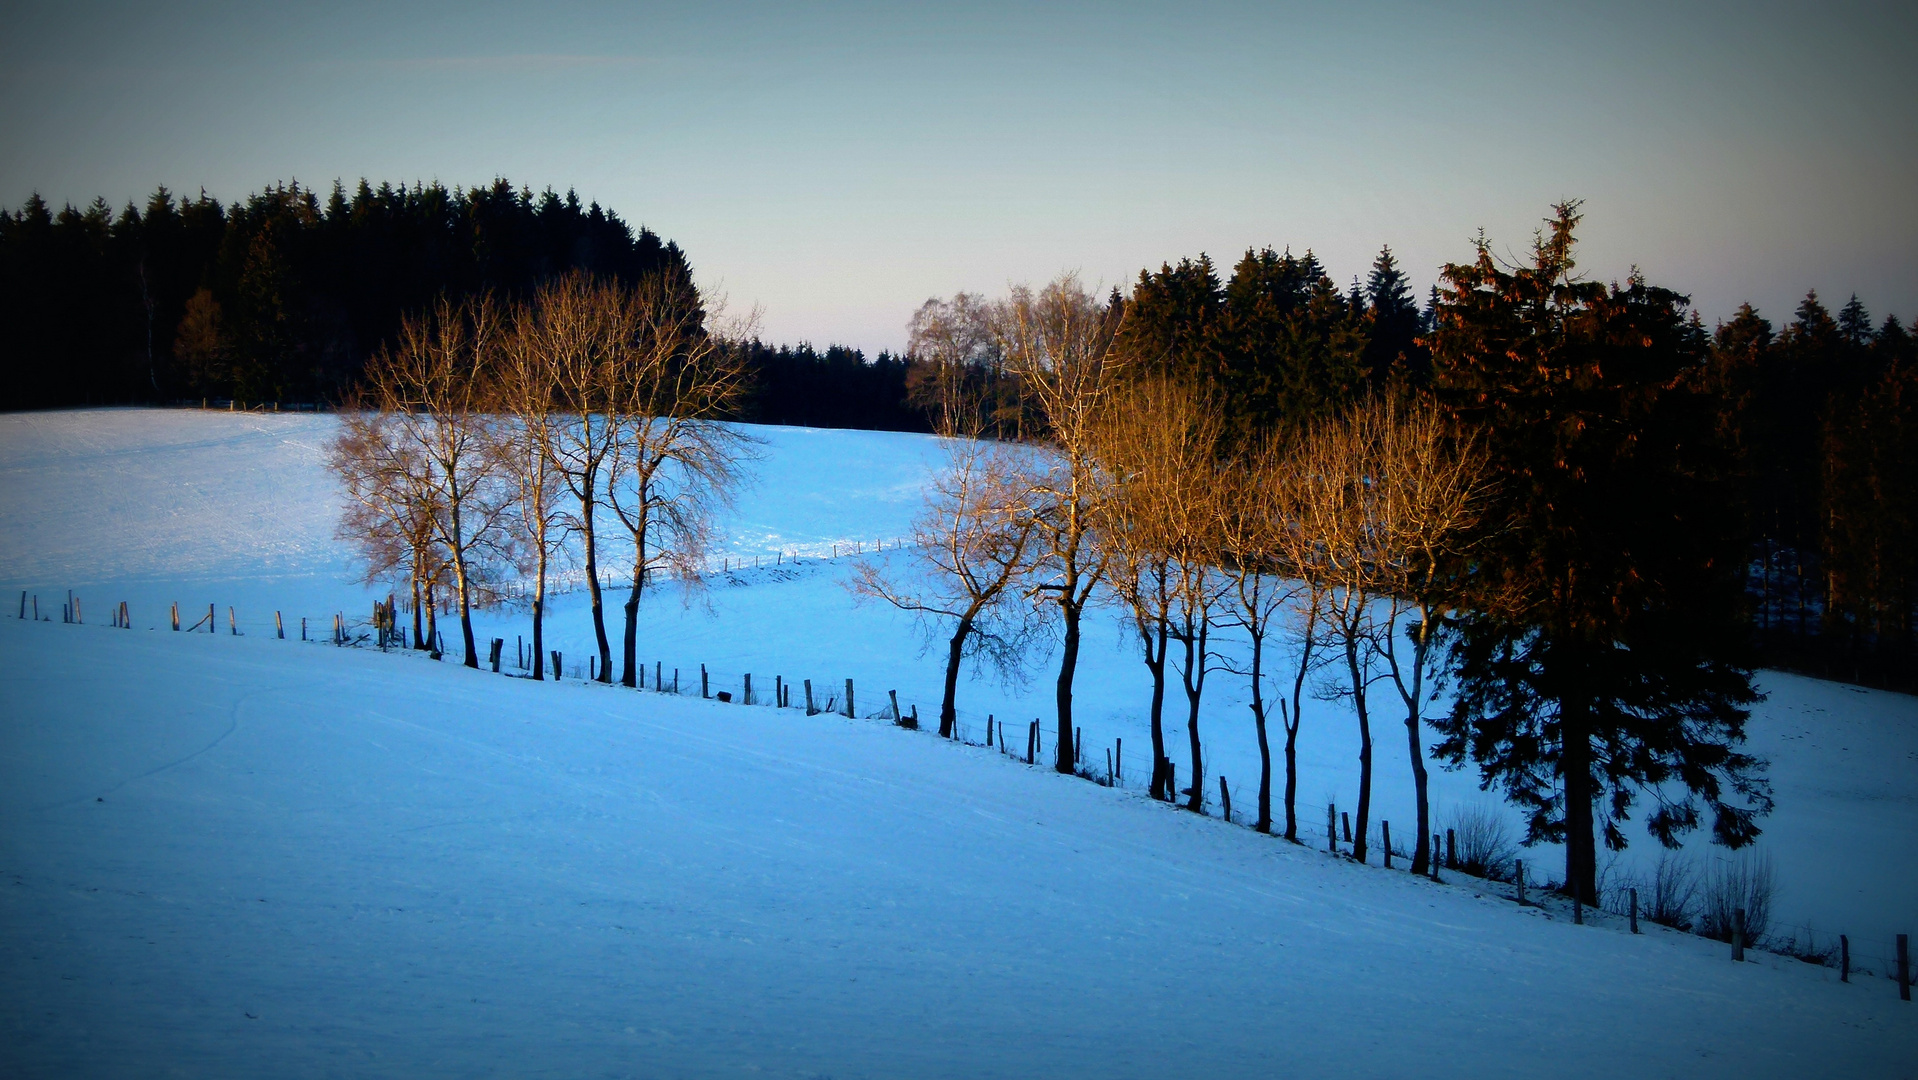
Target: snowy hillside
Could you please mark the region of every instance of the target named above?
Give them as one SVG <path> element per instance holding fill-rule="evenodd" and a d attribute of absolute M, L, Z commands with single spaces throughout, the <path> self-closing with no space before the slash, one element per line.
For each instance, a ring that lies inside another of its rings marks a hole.
<path fill-rule="evenodd" d="M 1114 791 L 884 725 L 577 685 L 543 686 L 418 659 L 290 642 L 0 620 L 0 649 L 9 657 L 0 851 L 0 1072 L 16 1076 L 253 1076 L 1403 1076 L 1727 1077 L 1900 1074 L 1918 1052 L 1918 1020 L 1881 979 L 1841 985 L 1833 972 L 1774 957 L 1734 966 L 1720 946 L 1683 935 L 1571 924 L 1479 892 L 1357 866 Z"/>
<path fill-rule="evenodd" d="M 1813 1032 L 1737 1011 L 1807 1009 L 1804 1024 L 1884 1018 L 1855 1052 L 1909 1056 L 1910 1018 L 1878 1007 L 1882 980 L 1867 988 L 1825 988 L 1835 974 L 1796 964 L 1764 973 L 1777 995 L 1732 993 L 1716 946 L 1680 936 L 1615 940 L 1400 876 L 1330 863 L 1249 833 L 867 723 L 716 707 L 583 685 L 535 686 L 416 658 L 360 655 L 272 640 L 273 612 L 321 632 L 336 611 L 362 621 L 374 597 L 333 535 L 339 496 L 322 464 L 329 417 L 128 410 L 0 416 L 0 584 L 56 620 L 38 627 L 4 619 L 15 674 L 0 748 L 8 808 L 4 870 L 58 888 L 139 889 L 176 900 L 177 942 L 200 942 L 130 999 L 87 997 L 101 1008 L 148 1008 L 141 993 L 192 984 L 241 986 L 317 1018 L 340 1004 L 304 999 L 313 969 L 274 980 L 238 960 L 265 949 L 257 936 L 293 943 L 345 985 L 378 967 L 363 1022 L 386 1070 L 413 1061 L 397 1019 L 452 1006 L 447 987 L 478 979 L 494 991 L 493 1006 L 604 1040 L 626 1025 L 631 1058 L 613 1042 L 557 1069 L 643 1072 L 644 1055 L 720 1051 L 740 1039 L 786 1071 L 928 1075 L 938 1069 L 878 1070 L 876 1062 L 973 1060 L 954 1075 L 1028 1074 L 1080 1065 L 1124 1076 L 1122 1065 L 1154 1061 L 1142 1074 L 1213 1060 L 1229 1075 L 1295 1039 L 1356 1039 L 1379 1055 L 1378 1075 L 1408 1072 L 1414 1061 L 1508 1067 L 1506 1051 L 1484 1057 L 1484 1031 L 1587 1032 L 1594 1070 L 1603 1017 L 1653 1016 L 1645 1066 L 1625 1073 L 1694 1075 L 1697 1060 L 1799 1072 L 1758 1047 L 1809 1047 Z M 836 687 L 854 677 L 862 711 L 878 708 L 887 689 L 928 715 L 937 710 L 938 665 L 910 620 L 844 589 L 853 559 L 817 556 L 900 537 L 918 510 L 919 490 L 944 453 L 937 439 L 867 432 L 764 428 L 756 483 L 729 526 L 728 558 L 779 565 L 708 575 L 706 590 L 682 599 L 662 591 L 642 611 L 640 656 L 691 681 L 703 663 L 725 689 L 749 672 Z M 1850 934 L 1856 954 L 1881 971 L 1894 934 L 1918 929 L 1918 867 L 1905 854 L 1918 833 L 1918 699 L 1777 674 L 1751 725 L 1754 750 L 1770 759 L 1778 809 L 1762 843 L 1777 866 L 1779 921 Z M 1117 738 L 1134 777 L 1147 761 L 1146 680 L 1130 639 L 1110 611 L 1088 633 L 1077 707 L 1099 764 Z M 1326 804 L 1352 802 L 1357 743 L 1342 707 L 1309 702 L 1301 736 L 1301 816 L 1316 839 Z M 1242 684 L 1214 674 L 1201 724 L 1210 773 L 1229 777 L 1238 814 L 1252 801 L 1258 762 Z M 1049 713 L 1050 674 L 1040 659 L 1027 686 L 969 679 L 960 694 L 966 729 L 977 739 L 989 712 L 1023 743 L 1024 722 Z M 256 871 L 312 904 L 359 912 L 350 926 L 308 916 L 245 916 L 243 926 L 203 909 L 211 881 L 222 895 Z M 92 942 L 142 921 L 130 896 L 84 926 L 66 898 L 7 908 L 8 927 Z M 1375 812 L 1402 838 L 1412 817 L 1402 724 L 1378 721 Z M 647 914 L 653 935 L 612 968 L 601 966 L 603 920 L 561 918 L 559 897 Z M 713 973 L 667 1010 L 678 1019 L 650 1027 L 597 1013 L 665 993 L 664 969 Z M 865 988 L 826 995 L 813 1019 L 833 1030 L 800 1039 L 827 949 L 855 950 Z M 557 599 L 548 646 L 583 664 L 592 637 L 581 594 Z M 1434 773 L 1434 804 L 1441 825 L 1455 806 L 1498 805 L 1468 774 Z M 847 1016 L 883 1014 L 895 1043 L 850 1066 Z M 176 600 L 191 619 L 218 605 L 218 637 L 146 633 Z M 769 982 L 739 936 L 798 949 L 792 982 Z M 505 637 L 510 664 L 525 612 L 501 610 L 482 617 L 480 637 Z M 96 834 L 94 818 L 69 816 L 143 797 L 156 802 Z M 749 974 L 751 1015 L 700 1008 L 725 999 L 725 980 Z M 9 1000 L 67 974 L 10 964 Z M 447 1052 L 489 1012 L 432 1019 Z M 1652 995 L 1705 995 L 1688 1005 L 1648 1000 L 1644 979 L 1623 973 L 1656 961 Z M 1620 880 L 1656 854 L 1648 837 L 1613 867 Z M 108 605 L 126 600 L 140 633 L 111 632 Z M 526 988 L 501 990 L 499 966 L 534 964 Z M 81 596 L 89 626 L 58 622 L 67 589 Z M 1778 1033 L 1777 1043 L 1719 1039 L 1745 1023 Z M 540 962 L 515 953 L 550 931 L 563 941 Z M 390 923 L 386 907 L 425 913 L 437 931 Z M 1150 1047 L 1204 1047 L 1210 1059 L 1136 1053 Z M 402 1009 L 408 970 L 435 988 Z M 1557 998 L 1562 975 L 1582 964 L 1581 994 Z M 1549 874 L 1563 861 L 1554 851 L 1524 852 Z M 703 1057 L 711 1072 L 743 1067 L 748 1058 Z M 460 943 L 457 957 L 438 956 L 434 933 Z"/>

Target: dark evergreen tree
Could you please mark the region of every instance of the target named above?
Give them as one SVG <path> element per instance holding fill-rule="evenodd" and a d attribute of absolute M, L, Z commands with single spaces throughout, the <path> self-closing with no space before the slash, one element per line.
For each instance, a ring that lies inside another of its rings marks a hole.
<path fill-rule="evenodd" d="M 1755 701 L 1741 604 L 1743 539 L 1736 526 L 1736 491 L 1716 439 L 1710 399 L 1686 381 L 1706 360 L 1706 339 L 1682 296 L 1638 279 L 1608 287 L 1575 279 L 1572 252 L 1576 205 L 1558 206 L 1527 267 L 1503 268 L 1482 240 L 1475 262 L 1447 266 L 1434 343 L 1435 388 L 1458 421 L 1484 434 L 1498 491 L 1496 527 L 1477 551 L 1463 617 L 1448 632 L 1454 704 L 1434 753 L 1457 766 L 1469 761 L 1529 813 L 1529 839 L 1565 842 L 1567 886 L 1586 903 L 1596 903 L 1597 837 L 1616 850 L 1627 843 L 1622 825 L 1641 796 L 1655 800 L 1646 827 L 1667 845 L 1710 815 L 1713 840 L 1736 848 L 1758 836 L 1756 818 L 1770 808 L 1761 763 L 1739 750 L 1749 706 Z"/>

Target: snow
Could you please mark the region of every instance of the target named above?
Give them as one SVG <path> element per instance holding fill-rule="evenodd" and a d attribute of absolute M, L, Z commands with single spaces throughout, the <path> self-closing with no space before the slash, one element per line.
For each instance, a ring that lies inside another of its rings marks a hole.
<path fill-rule="evenodd" d="M 859 721 L 720 706 L 596 686 L 534 684 L 424 661 L 272 639 L 273 611 L 323 630 L 336 610 L 362 621 L 374 598 L 333 533 L 340 498 L 323 465 L 329 416 L 100 410 L 0 416 L 0 588 L 37 595 L 51 625 L 0 619 L 9 665 L 0 772 L 5 811 L 5 1013 L 24 1071 L 121 1073 L 138 1060 L 190 1061 L 194 1074 L 246 1073 L 293 1060 L 316 1072 L 516 1072 L 705 1075 L 762 1069 L 797 1075 L 1259 1074 L 1274 1055 L 1304 1073 L 1511 1072 L 1537 1067 L 1530 1051 L 1569 1046 L 1573 1073 L 1799 1075 L 1910 1060 L 1912 1023 L 1883 978 L 1837 987 L 1834 973 L 1774 958 L 1734 969 L 1716 944 L 1661 932 L 1637 939 L 1346 863 L 998 757 Z M 904 536 L 940 441 L 888 433 L 749 428 L 764 444 L 724 553 L 779 565 L 709 575 L 703 593 L 653 595 L 641 613 L 640 654 L 693 687 L 704 663 L 719 689 L 811 678 L 822 697 L 854 676 L 862 715 L 881 707 L 886 689 L 935 716 L 940 670 L 911 620 L 845 590 L 853 558 L 821 559 L 838 545 Z M 1770 672 L 1750 730 L 1779 798 L 1762 844 L 1778 867 L 1780 921 L 1851 934 L 1854 953 L 1882 972 L 1893 934 L 1916 927 L 1918 699 Z M 1147 761 L 1144 667 L 1113 612 L 1088 631 L 1076 703 L 1092 761 L 1123 737 L 1134 777 Z M 1344 706 L 1310 701 L 1301 738 L 1301 817 L 1312 840 L 1328 800 L 1346 808 L 1356 789 L 1356 738 Z M 1211 774 L 1231 777 L 1236 817 L 1252 806 L 1258 760 L 1239 679 L 1214 673 L 1201 721 Z M 1022 747 L 1025 720 L 1050 714 L 1050 669 L 1040 661 L 1024 686 L 974 674 L 961 687 L 962 718 L 976 740 L 990 711 Z M 1374 814 L 1412 830 L 1402 721 L 1381 709 Z M 574 667 L 591 649 L 583 593 L 557 597 L 547 639 Z M 1471 774 L 1433 773 L 1435 812 L 1483 800 Z M 189 620 L 219 605 L 219 635 L 166 634 L 165 607 L 176 600 Z M 506 609 L 478 619 L 480 638 L 506 637 L 509 667 L 526 614 Z M 1182 701 L 1168 701 L 1168 737 L 1185 776 Z M 57 622 L 67 588 L 81 594 L 88 626 Z M 1655 846 L 1638 831 L 1616 874 L 1644 865 Z M 120 599 L 132 607 L 136 632 L 102 626 Z M 1554 872 L 1563 858 L 1534 848 L 1527 863 Z"/>
<path fill-rule="evenodd" d="M 1718 944 L 1660 931 L 1641 936 L 1516 907 L 1465 882 L 1442 885 L 1355 864 L 890 725 L 569 683 L 539 684 L 398 655 L 273 640 L 0 620 L 8 668 L 0 797 L 0 1072 L 17 1076 L 527 1076 L 1522 1076 L 1545 1066 L 1566 1077 L 1894 1075 L 1918 1052 L 1918 1021 L 1883 979 L 1839 985 L 1835 972 L 1765 955 L 1735 966 Z"/>

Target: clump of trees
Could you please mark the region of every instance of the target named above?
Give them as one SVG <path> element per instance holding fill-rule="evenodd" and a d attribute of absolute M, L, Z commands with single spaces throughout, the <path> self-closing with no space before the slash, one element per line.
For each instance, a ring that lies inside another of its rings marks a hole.
<path fill-rule="evenodd" d="M 1482 242 L 1473 261 L 1449 267 L 1429 309 L 1418 312 L 1388 250 L 1351 291 L 1336 290 L 1312 257 L 1250 251 L 1223 286 L 1205 258 L 1142 275 L 1129 296 L 1098 300 L 1070 277 L 993 302 L 964 294 L 924 306 L 912 324 L 923 402 L 948 430 L 1024 443 L 1017 465 L 994 477 L 991 519 L 1032 546 L 995 566 L 993 604 L 1021 594 L 1063 644 L 1056 684 L 1058 770 L 1075 768 L 1071 699 L 1080 618 L 1102 596 L 1129 617 L 1151 678 L 1152 796 L 1204 810 L 1208 777 L 1198 719 L 1209 672 L 1245 678 L 1262 761 L 1255 827 L 1297 839 L 1296 741 L 1307 697 L 1348 701 L 1360 744 L 1353 855 L 1368 857 L 1377 712 L 1384 700 L 1402 720 L 1416 803 L 1411 868 L 1423 873 L 1434 861 L 1426 759 L 1476 770 L 1529 813 L 1526 841 L 1564 841 L 1568 892 L 1596 904 L 1596 845 L 1625 846 L 1624 825 L 1644 798 L 1648 832 L 1666 845 L 1703 824 L 1727 847 L 1749 845 L 1770 805 L 1762 764 L 1739 748 L 1754 692 L 1739 511 L 1742 474 L 1721 398 L 1709 391 L 1720 353 L 1679 295 L 1636 278 L 1607 285 L 1579 279 L 1572 256 L 1577 208 L 1557 206 L 1526 266 L 1503 265 Z M 928 538 L 981 527 L 982 510 L 942 491 L 928 508 Z M 1186 706 L 1184 783 L 1164 731 L 1165 694 L 1174 672 Z M 963 582 L 957 559 L 931 559 L 934 580 Z M 963 650 L 961 634 L 949 649 L 947 711 Z M 1271 713 L 1283 724 L 1282 770 L 1274 770 Z M 958 607 L 921 607 L 964 623 Z"/>
<path fill-rule="evenodd" d="M 575 271 L 541 284 L 524 303 L 503 303 L 488 292 L 462 300 L 443 299 L 403 323 L 397 344 L 376 354 L 329 450 L 351 500 L 341 531 L 362 552 L 370 581 L 406 576 L 414 599 L 416 647 L 437 651 L 436 598 L 450 588 L 460 616 L 465 665 L 480 664 L 469 612 L 496 601 L 506 578 L 532 575 L 532 635 L 536 658 L 541 656 L 548 572 L 575 536 L 580 540 L 599 654 L 596 677 L 611 682 L 613 668 L 599 569 L 608 525 L 619 533 L 618 550 L 630 555 L 620 680 L 635 685 L 638 612 L 645 589 L 662 573 L 694 582 L 714 539 L 715 520 L 741 485 L 752 448 L 748 438 L 723 422 L 746 387 L 741 343 L 751 325 L 720 325 L 688 278 L 669 268 L 628 285 Z M 422 633 L 417 612 L 424 606 L 428 622 Z"/>

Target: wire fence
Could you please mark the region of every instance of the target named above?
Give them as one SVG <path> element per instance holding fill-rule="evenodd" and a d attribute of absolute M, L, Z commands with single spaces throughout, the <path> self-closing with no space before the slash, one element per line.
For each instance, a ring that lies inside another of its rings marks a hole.
<path fill-rule="evenodd" d="M 895 690 L 863 687 L 844 675 L 766 673 L 683 667 L 655 659 L 633 664 L 634 690 L 791 711 L 807 716 L 829 714 L 939 732 L 941 706 L 899 696 Z M 390 601 L 376 602 L 364 619 L 339 610 L 319 618 L 274 613 L 272 620 L 240 620 L 235 607 L 169 608 L 166 621 L 173 631 L 246 636 L 261 634 L 282 640 L 444 655 L 444 629 L 428 641 L 418 640 Z M 1891 978 L 1908 1001 L 1911 974 L 1902 934 L 1890 952 L 1880 952 L 1892 942 L 1863 946 L 1840 933 L 1774 919 L 1748 945 L 1859 976 Z M 987 750 L 1033 768 L 1057 771 L 1057 725 L 1036 717 L 1026 720 L 955 708 L 950 740 Z M 599 671 L 597 652 L 570 659 L 556 649 L 539 658 L 522 636 L 477 642 L 483 668 L 514 677 L 624 685 L 625 670 Z M 1528 890 L 1523 870 L 1512 880 L 1469 878 L 1486 893 L 1597 923 L 1650 920 L 1643 912 L 1625 910 L 1627 888 L 1609 888 L 1595 909 L 1555 895 L 1556 885 L 1534 875 Z M 1257 784 L 1232 789 L 1224 778 L 1211 775 L 1202 753 L 1200 764 L 1207 781 L 1193 804 L 1189 762 L 1168 761 L 1169 788 L 1165 801 L 1245 827 L 1256 824 Z M 1122 737 L 1110 745 L 1088 746 L 1075 728 L 1070 773 L 1103 786 L 1148 793 L 1153 779 L 1151 745 L 1134 747 L 1129 760 Z M 1299 806 L 1294 831 L 1300 845 L 1350 859 L 1354 852 L 1351 816 L 1327 805 L 1322 828 L 1312 807 Z M 39 595 L 23 590 L 16 613 L 21 620 L 86 624 L 83 599 L 70 591 L 43 604 Z M 1405 829 L 1394 837 L 1386 820 L 1366 825 L 1367 847 L 1383 865 L 1410 868 L 1412 856 Z M 1457 866 L 1442 829 L 1430 835 L 1431 873 L 1467 877 Z M 109 604 L 105 626 L 133 628 L 127 603 Z M 833 556 L 778 554 L 769 566 Z M 1271 832 L 1283 832 L 1283 808 L 1274 805 Z M 870 550 L 891 550 L 905 541 L 873 541 Z M 731 556 L 721 556 L 718 573 L 734 573 Z M 854 541 L 844 554 L 864 554 L 869 545 Z"/>

